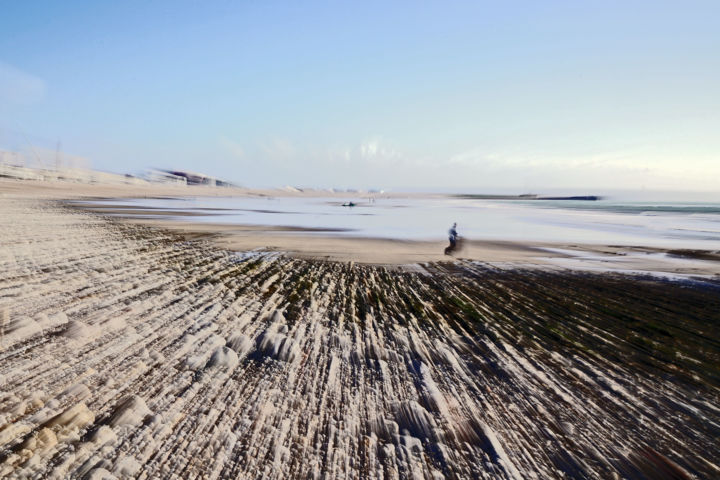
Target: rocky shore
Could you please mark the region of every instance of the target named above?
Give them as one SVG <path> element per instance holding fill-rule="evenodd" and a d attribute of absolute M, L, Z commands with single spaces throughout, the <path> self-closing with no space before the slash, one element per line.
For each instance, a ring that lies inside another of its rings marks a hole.
<path fill-rule="evenodd" d="M 647 277 L 511 268 L 475 261 L 436 262 L 411 270 L 289 258 L 276 253 L 235 253 L 172 231 L 133 224 L 65 208 L 55 201 L 17 197 L 0 199 L 0 477 L 29 478 L 709 478 L 720 476 L 720 283 L 711 279 L 700 282 L 659 280 Z"/>

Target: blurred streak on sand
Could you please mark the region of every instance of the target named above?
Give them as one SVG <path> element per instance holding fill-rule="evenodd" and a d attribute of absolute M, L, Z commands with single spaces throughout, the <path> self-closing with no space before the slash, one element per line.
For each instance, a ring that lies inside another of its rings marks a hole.
<path fill-rule="evenodd" d="M 206 241 L 207 236 L 147 226 L 65 207 L 57 198 L 140 194 L 138 189 L 0 183 L 0 459 L 0 478 L 485 478 L 651 478 L 668 471 L 676 478 L 717 477 L 720 369 L 717 333 L 720 322 L 719 283 L 672 282 L 611 274 L 599 275 L 460 260 L 432 263 L 409 270 L 340 262 L 310 261 L 270 252 L 230 252 Z M 148 195 L 189 193 L 187 189 L 141 190 Z M 353 248 L 388 248 L 363 239 Z M 333 246 L 309 253 L 322 256 Z"/>

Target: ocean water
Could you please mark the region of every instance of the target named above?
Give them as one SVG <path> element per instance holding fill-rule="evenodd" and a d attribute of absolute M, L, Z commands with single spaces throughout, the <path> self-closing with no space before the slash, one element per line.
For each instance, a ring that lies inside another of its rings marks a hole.
<path fill-rule="evenodd" d="M 346 199 L 313 197 L 202 198 L 196 197 L 157 199 L 128 199 L 99 202 L 108 205 L 126 205 L 138 208 L 170 210 L 169 217 L 182 221 L 293 227 L 310 230 L 309 234 L 418 240 L 435 240 L 444 239 L 451 224 L 457 222 L 459 235 L 469 238 L 484 240 L 506 240 L 526 242 L 579 243 L 670 248 L 720 250 L 720 202 L 695 202 L 621 201 L 612 199 L 595 201 L 539 200 L 494 200 L 455 198 L 385 198 L 379 195 L 372 200 L 355 198 L 349 195 Z M 343 201 L 356 202 L 354 207 L 342 207 Z M 192 212 L 194 216 L 182 216 L 183 212 Z"/>

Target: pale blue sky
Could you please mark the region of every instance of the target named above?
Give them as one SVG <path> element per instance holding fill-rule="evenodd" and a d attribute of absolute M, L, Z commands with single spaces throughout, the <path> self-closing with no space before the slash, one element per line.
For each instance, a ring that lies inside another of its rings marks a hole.
<path fill-rule="evenodd" d="M 533 191 L 570 187 L 596 191 L 609 188 L 719 190 L 720 185 L 720 2 L 625 1 L 591 2 L 255 2 L 1 2 L 0 31 L 0 149 L 28 149 L 28 144 L 53 150 L 59 139 L 64 152 L 89 158 L 96 169 L 136 172 L 147 166 L 187 168 L 228 178 L 249 186 L 299 185 L 303 186 L 445 188 Z"/>

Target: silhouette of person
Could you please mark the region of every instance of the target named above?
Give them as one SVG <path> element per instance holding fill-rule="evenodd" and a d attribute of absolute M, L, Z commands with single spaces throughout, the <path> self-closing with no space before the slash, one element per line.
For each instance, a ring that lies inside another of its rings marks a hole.
<path fill-rule="evenodd" d="M 450 243 L 448 247 L 445 248 L 445 254 L 449 255 L 453 251 L 456 249 L 457 245 L 458 234 L 456 228 L 458 223 L 453 223 L 452 227 L 448 231 L 448 238 Z"/>

